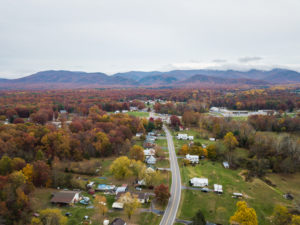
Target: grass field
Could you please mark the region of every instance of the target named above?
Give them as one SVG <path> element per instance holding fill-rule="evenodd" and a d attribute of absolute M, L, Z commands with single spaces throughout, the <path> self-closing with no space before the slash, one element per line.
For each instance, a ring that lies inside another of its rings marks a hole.
<path fill-rule="evenodd" d="M 132 116 L 139 117 L 149 117 L 149 112 L 143 112 L 131 111 L 133 112 L 128 112 L 127 114 Z"/>
<path fill-rule="evenodd" d="M 140 214 L 140 219 L 138 224 L 149 225 L 158 225 L 160 223 L 161 217 L 162 216 L 157 216 L 156 214 L 144 212 Z"/>
<path fill-rule="evenodd" d="M 159 168 L 170 168 L 170 164 L 168 159 L 163 159 L 165 160 L 157 160 L 156 165 L 155 166 Z"/>
<path fill-rule="evenodd" d="M 259 179 L 255 179 L 251 182 L 245 182 L 241 174 L 242 170 L 232 170 L 223 168 L 220 162 L 214 163 L 210 161 L 202 161 L 200 164 L 194 167 L 190 166 L 181 168 L 182 185 L 188 186 L 189 179 L 196 177 L 204 177 L 209 179 L 209 188 L 213 189 L 213 184 L 222 184 L 224 193 L 221 196 L 214 193 L 203 193 L 199 191 L 187 190 L 182 190 L 182 198 L 177 217 L 181 219 L 191 219 L 199 209 L 203 212 L 207 220 L 215 223 L 228 224 L 229 218 L 235 213 L 237 199 L 232 198 L 232 192 L 238 192 L 243 193 L 244 197 L 243 199 L 252 207 L 256 210 L 259 222 L 259 224 L 271 224 L 269 218 L 273 211 L 273 207 L 277 204 L 289 205 L 293 203 L 284 199 L 281 194 L 282 192 L 269 186 Z"/>

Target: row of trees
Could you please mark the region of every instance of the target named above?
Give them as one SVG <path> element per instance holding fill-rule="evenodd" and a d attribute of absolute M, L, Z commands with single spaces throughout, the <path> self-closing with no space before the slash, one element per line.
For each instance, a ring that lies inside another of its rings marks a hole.
<path fill-rule="evenodd" d="M 51 124 L 44 125 L 31 123 L 11 125 L 4 125 L 0 126 L 0 156 L 7 155 L 11 157 L 19 157 L 28 161 L 32 161 L 38 159 L 44 159 L 53 160 L 56 155 L 59 159 L 80 160 L 84 158 L 124 154 L 128 152 L 131 145 L 130 141 L 134 134 L 138 132 L 145 132 L 143 124 L 138 118 L 132 117 L 125 114 L 115 114 L 111 115 L 101 114 L 101 111 L 96 107 L 91 107 L 88 118 L 74 118 L 69 127 L 65 125 L 60 129 Z"/>

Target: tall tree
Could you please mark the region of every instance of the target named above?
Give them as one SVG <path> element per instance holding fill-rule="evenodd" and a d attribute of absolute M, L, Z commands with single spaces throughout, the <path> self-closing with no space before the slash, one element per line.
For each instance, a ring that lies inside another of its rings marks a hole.
<path fill-rule="evenodd" d="M 236 205 L 237 206 L 237 210 L 234 215 L 230 217 L 230 223 L 233 224 L 254 225 L 257 225 L 258 223 L 256 213 L 254 209 L 248 207 L 246 202 L 244 201 L 238 201 Z"/>
<path fill-rule="evenodd" d="M 169 187 L 163 184 L 162 184 L 158 186 L 157 186 L 154 191 L 155 193 L 156 198 L 159 203 L 163 205 L 164 205 L 168 202 L 168 198 L 169 199 L 171 195 L 169 191 Z"/>
<path fill-rule="evenodd" d="M 111 166 L 110 165 L 110 170 L 113 174 L 115 178 L 120 179 L 124 179 L 129 177 L 133 175 L 131 168 L 131 160 L 127 158 L 129 157 L 123 156 L 114 160 Z"/>
<path fill-rule="evenodd" d="M 119 200 L 120 202 L 124 203 L 124 209 L 129 219 L 131 219 L 132 214 L 134 213 L 136 209 L 140 207 L 141 203 L 139 201 L 136 196 L 133 195 L 129 192 L 127 192 L 121 196 Z"/>
<path fill-rule="evenodd" d="M 231 162 L 233 151 L 236 147 L 238 145 L 238 141 L 237 140 L 233 134 L 232 132 L 228 132 L 225 136 L 224 139 L 224 143 L 228 151 L 227 152 L 227 158 L 229 162 L 230 164 Z"/>
<path fill-rule="evenodd" d="M 141 146 L 135 145 L 130 149 L 129 155 L 131 159 L 140 160 L 140 161 L 144 161 L 144 150 Z"/>
<path fill-rule="evenodd" d="M 288 211 L 288 209 L 284 206 L 279 205 L 275 206 L 273 214 L 273 221 L 275 225 L 286 225 L 290 224 L 291 220 L 291 215 Z"/>
<path fill-rule="evenodd" d="M 95 199 L 94 200 L 94 205 L 97 210 L 97 213 L 98 211 L 100 215 L 104 216 L 107 211 L 108 211 L 106 197 L 101 195 L 96 195 Z"/>

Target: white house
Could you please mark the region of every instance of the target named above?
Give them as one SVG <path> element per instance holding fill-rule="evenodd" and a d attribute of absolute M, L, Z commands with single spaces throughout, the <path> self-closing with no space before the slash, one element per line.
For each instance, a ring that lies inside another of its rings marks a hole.
<path fill-rule="evenodd" d="M 222 194 L 220 193 L 223 193 L 222 185 L 216 184 L 214 184 L 214 192 Z"/>
<path fill-rule="evenodd" d="M 130 111 L 138 111 L 138 108 L 133 106 L 131 106 L 130 109 Z"/>
<path fill-rule="evenodd" d="M 194 136 L 188 136 L 188 140 L 194 140 Z"/>
<path fill-rule="evenodd" d="M 206 178 L 197 178 L 195 177 L 190 180 L 190 184 L 195 187 L 203 187 L 208 186 L 208 179 Z"/>
<path fill-rule="evenodd" d="M 188 139 L 188 135 L 186 134 L 178 134 L 177 137 L 178 140 L 187 140 Z"/>
<path fill-rule="evenodd" d="M 144 133 L 136 133 L 136 137 L 141 137 L 143 134 Z"/>
<path fill-rule="evenodd" d="M 154 156 L 155 154 L 155 149 L 151 148 L 147 149 L 144 150 L 144 155 L 145 157 L 150 156 Z"/>
<path fill-rule="evenodd" d="M 151 155 L 151 156 L 146 157 L 146 160 L 145 160 L 147 164 L 155 164 L 156 162 L 156 158 L 155 157 Z"/>
<path fill-rule="evenodd" d="M 115 202 L 112 204 L 112 208 L 117 209 L 123 209 L 124 207 L 124 203 L 120 202 Z"/>
<path fill-rule="evenodd" d="M 210 141 L 215 141 L 217 139 L 213 138 L 209 138 Z"/>
<path fill-rule="evenodd" d="M 116 192 L 116 194 L 121 193 L 125 193 L 128 189 L 128 185 L 127 184 L 123 184 L 121 187 L 117 187 Z"/>
<path fill-rule="evenodd" d="M 190 161 L 190 163 L 199 163 L 199 156 L 197 155 L 193 155 L 187 154 L 186 157 L 186 159 Z"/>

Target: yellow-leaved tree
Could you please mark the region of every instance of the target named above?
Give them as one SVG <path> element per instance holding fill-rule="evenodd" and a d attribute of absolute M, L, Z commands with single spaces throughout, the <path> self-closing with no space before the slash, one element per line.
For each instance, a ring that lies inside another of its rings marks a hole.
<path fill-rule="evenodd" d="M 96 194 L 94 201 L 94 205 L 97 211 L 100 215 L 104 216 L 107 211 L 108 211 L 106 198 L 105 196 L 97 195 Z"/>
<path fill-rule="evenodd" d="M 227 148 L 227 153 L 226 153 L 228 161 L 229 161 L 230 164 L 231 162 L 233 151 L 236 147 L 238 145 L 238 141 L 237 140 L 233 134 L 232 132 L 228 132 L 225 136 L 224 139 L 224 143 Z"/>
<path fill-rule="evenodd" d="M 130 193 L 131 192 L 127 192 L 121 196 L 119 200 L 120 202 L 124 203 L 124 209 L 129 219 L 130 219 L 135 210 L 141 206 L 141 204 L 135 195 Z"/>
<path fill-rule="evenodd" d="M 22 170 L 23 173 L 25 177 L 27 182 L 32 182 L 33 176 L 34 169 L 33 171 L 33 165 L 27 163 L 26 165 Z"/>
<path fill-rule="evenodd" d="M 249 225 L 257 225 L 258 223 L 257 216 L 255 210 L 252 208 L 248 207 L 246 202 L 244 201 L 238 201 L 236 205 L 237 206 L 237 210 L 234 215 L 230 217 L 230 224 L 234 224 Z"/>
<path fill-rule="evenodd" d="M 38 218 L 32 218 L 31 224 L 34 225 L 66 225 L 67 223 L 67 217 L 63 216 L 61 210 L 59 209 L 53 209 L 49 208 L 40 211 L 40 217 Z"/>
<path fill-rule="evenodd" d="M 115 178 L 120 179 L 124 179 L 129 177 L 133 175 L 133 173 L 131 169 L 131 160 L 127 158 L 129 157 L 123 156 L 121 156 L 113 161 L 112 165 L 110 166 L 110 170 L 113 174 Z"/>

